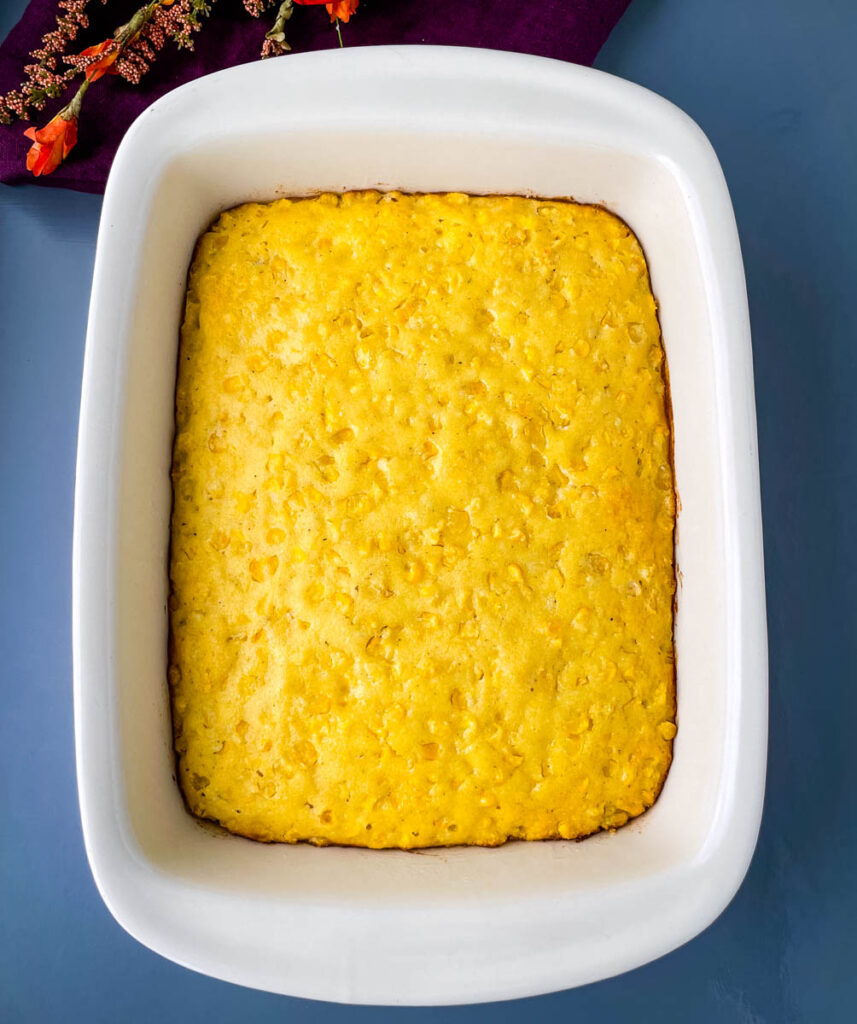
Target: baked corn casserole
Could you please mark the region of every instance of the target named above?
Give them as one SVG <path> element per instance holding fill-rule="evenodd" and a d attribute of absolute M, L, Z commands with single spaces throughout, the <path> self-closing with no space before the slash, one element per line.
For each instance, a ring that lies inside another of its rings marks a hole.
<path fill-rule="evenodd" d="M 675 713 L 673 630 L 675 508 L 664 353 L 644 255 L 630 228 L 603 208 L 520 197 L 357 192 L 242 206 L 224 213 L 200 239 L 190 272 L 180 349 L 173 465 L 169 676 L 180 784 L 190 811 L 243 835 L 264 840 L 404 848 L 582 836 L 620 826 L 654 803 L 670 765 Z"/>

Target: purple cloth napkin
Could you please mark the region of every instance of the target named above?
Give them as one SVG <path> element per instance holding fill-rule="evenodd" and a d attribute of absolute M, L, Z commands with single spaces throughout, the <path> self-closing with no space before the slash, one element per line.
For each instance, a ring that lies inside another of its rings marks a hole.
<path fill-rule="evenodd" d="M 403 43 L 461 45 L 517 51 L 589 65 L 631 0 L 361 0 L 358 11 L 342 29 L 345 46 Z M 27 123 L 19 122 L 0 127 L 0 181 L 11 184 L 25 182 L 63 187 L 88 192 L 102 192 L 115 151 L 127 128 L 148 105 L 172 88 L 215 70 L 259 59 L 264 36 L 276 17 L 273 8 L 258 20 L 248 16 L 239 0 L 216 0 L 209 21 L 195 37 L 195 51 L 180 51 L 169 41 L 139 85 L 133 87 L 117 76 L 104 76 L 86 94 L 80 119 L 78 144 L 65 163 L 49 175 L 35 178 L 25 169 L 26 154 L 31 142 L 22 135 Z M 56 0 L 33 0 L 0 48 L 0 94 L 19 86 L 29 54 L 55 25 Z M 286 32 L 294 53 L 336 47 L 337 38 L 324 7 L 297 7 Z M 141 4 L 144 0 L 113 0 L 105 5 L 93 0 L 87 9 L 92 23 L 75 41 L 73 53 L 109 37 Z M 76 86 L 70 86 L 64 99 L 51 101 L 36 117 L 40 128 L 67 102 Z M 272 59 L 289 60 L 289 54 Z"/>

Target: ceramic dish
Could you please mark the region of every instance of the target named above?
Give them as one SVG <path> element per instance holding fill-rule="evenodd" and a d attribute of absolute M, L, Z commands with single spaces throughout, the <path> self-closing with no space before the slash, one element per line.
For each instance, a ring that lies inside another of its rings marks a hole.
<path fill-rule="evenodd" d="M 641 965 L 698 934 L 725 908 L 743 878 L 756 840 L 765 785 L 767 668 L 762 547 L 750 336 L 741 256 L 730 199 L 716 157 L 701 131 L 675 107 L 643 89 L 595 71 L 533 57 L 452 48 L 384 47 L 300 55 L 238 67 L 191 83 L 163 97 L 137 120 L 119 149 L 107 187 L 97 250 L 83 381 L 74 534 L 74 651 L 77 763 L 84 837 L 96 884 L 119 923 L 148 947 L 182 964 L 227 980 L 291 995 L 350 1002 L 433 1004 L 505 999 L 583 984 Z M 646 249 L 661 319 L 671 379 L 679 499 L 677 623 L 679 729 L 672 768 L 656 807 L 623 829 L 581 842 L 511 843 L 498 849 L 458 848 L 415 853 L 257 844 L 201 825 L 187 813 L 176 787 L 166 680 L 167 558 L 176 349 L 188 263 L 197 237 L 219 211 L 246 200 L 365 187 L 567 196 L 605 205 L 628 221 Z"/>

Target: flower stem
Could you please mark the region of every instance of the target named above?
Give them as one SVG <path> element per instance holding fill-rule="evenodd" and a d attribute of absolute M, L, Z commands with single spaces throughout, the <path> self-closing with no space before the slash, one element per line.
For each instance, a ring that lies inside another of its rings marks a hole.
<path fill-rule="evenodd" d="M 344 48 L 340 25 L 340 20 L 337 18 L 335 21 L 335 27 L 337 34 L 340 48 Z"/>
<path fill-rule="evenodd" d="M 114 33 L 114 37 L 122 48 L 137 36 L 150 19 L 161 4 L 161 0 L 151 0 L 151 2 L 142 6 L 127 23 L 119 27 Z"/>
<path fill-rule="evenodd" d="M 67 120 L 71 118 L 77 119 L 79 116 L 82 100 L 91 83 L 90 79 L 84 79 L 77 91 L 70 101 L 60 112 L 60 116 Z"/>

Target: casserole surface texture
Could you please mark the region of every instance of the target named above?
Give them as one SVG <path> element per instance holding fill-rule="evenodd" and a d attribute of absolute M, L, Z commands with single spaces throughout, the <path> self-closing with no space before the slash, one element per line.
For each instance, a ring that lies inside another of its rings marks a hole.
<path fill-rule="evenodd" d="M 622 825 L 654 803 L 669 768 L 675 725 L 673 626 L 675 509 L 669 415 L 659 326 L 643 251 L 625 223 L 599 207 L 520 197 L 359 192 L 241 206 L 223 214 L 199 242 L 190 274 L 179 357 L 170 571 L 170 683 L 180 784 L 190 810 L 257 839 L 403 848 L 578 836 Z"/>

